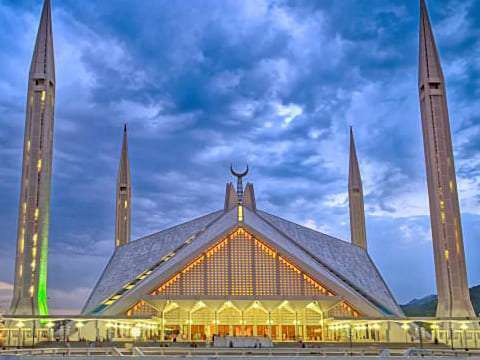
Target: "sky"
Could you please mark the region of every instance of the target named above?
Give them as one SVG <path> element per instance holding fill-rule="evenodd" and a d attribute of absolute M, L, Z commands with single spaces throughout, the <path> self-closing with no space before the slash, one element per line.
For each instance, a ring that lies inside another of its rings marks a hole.
<path fill-rule="evenodd" d="M 57 87 L 49 253 L 49 303 L 54 312 L 76 312 L 82 305 L 114 250 L 115 188 L 124 122 L 128 124 L 130 160 L 133 186 L 132 240 L 223 207 L 225 182 L 233 180 L 229 174 L 230 163 L 240 168 L 249 163 L 248 181 L 254 182 L 258 208 L 347 241 L 350 237 L 347 191 L 348 163 L 348 127 L 353 125 L 364 188 L 369 252 L 400 304 L 436 292 L 417 85 L 418 39 L 418 2 L 413 0 L 322 0 L 225 0 L 173 1 L 163 0 L 84 0 L 52 0 Z M 429 0 L 430 13 L 446 77 L 470 287 L 480 283 L 480 151 L 480 0 Z M 19 193 L 28 70 L 41 8 L 41 0 L 0 0 L 0 209 L 0 303 L 8 304 L 13 279 Z"/>

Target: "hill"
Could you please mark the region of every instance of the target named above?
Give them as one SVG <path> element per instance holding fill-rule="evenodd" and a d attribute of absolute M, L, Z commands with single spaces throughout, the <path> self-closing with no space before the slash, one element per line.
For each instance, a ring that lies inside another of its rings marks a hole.
<path fill-rule="evenodd" d="M 420 299 L 415 299 L 404 305 L 400 305 L 406 315 L 414 317 L 417 316 L 435 316 L 436 309 L 437 303 L 437 295 L 430 295 Z M 480 314 L 480 284 L 471 288 L 470 289 L 470 295 L 473 306 L 476 314 Z"/>

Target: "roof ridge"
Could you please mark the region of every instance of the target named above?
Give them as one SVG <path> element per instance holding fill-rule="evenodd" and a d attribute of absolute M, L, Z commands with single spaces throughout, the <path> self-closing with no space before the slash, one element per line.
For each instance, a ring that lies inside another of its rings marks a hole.
<path fill-rule="evenodd" d="M 329 237 L 331 240 L 335 241 L 340 242 L 343 244 L 352 245 L 352 246 L 360 248 L 361 250 L 365 250 L 360 247 L 347 241 L 322 232 L 305 226 L 294 222 L 290 220 L 282 218 L 278 216 L 262 210 L 257 210 L 257 212 L 263 213 L 281 220 L 282 221 L 287 222 L 294 225 L 306 230 L 319 234 Z"/>
<path fill-rule="evenodd" d="M 140 242 L 145 241 L 154 236 L 159 235 L 165 232 L 173 230 L 190 223 L 194 222 L 212 215 L 216 213 L 219 215 L 205 226 L 208 226 L 213 222 L 219 219 L 224 210 L 217 210 L 200 216 L 193 219 L 161 230 L 144 236 L 129 242 L 126 244 L 120 246 L 116 249 L 122 249 L 126 247 L 131 244 L 138 244 L 138 242 Z"/>

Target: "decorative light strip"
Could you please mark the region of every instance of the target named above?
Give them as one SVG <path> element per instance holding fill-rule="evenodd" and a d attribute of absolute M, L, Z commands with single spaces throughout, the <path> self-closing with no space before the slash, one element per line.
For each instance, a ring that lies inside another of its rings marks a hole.
<path fill-rule="evenodd" d="M 192 242 L 196 237 L 198 235 L 193 235 L 188 238 L 178 247 L 168 254 L 163 257 L 160 261 L 145 271 L 140 274 L 133 280 L 124 285 L 121 289 L 105 300 L 98 306 L 93 310 L 93 313 L 97 313 L 100 312 L 113 303 L 119 299 L 123 294 L 132 289 L 141 281 L 153 272 L 159 267 L 163 264 L 168 261 L 175 256 L 177 252 L 192 243 Z"/>

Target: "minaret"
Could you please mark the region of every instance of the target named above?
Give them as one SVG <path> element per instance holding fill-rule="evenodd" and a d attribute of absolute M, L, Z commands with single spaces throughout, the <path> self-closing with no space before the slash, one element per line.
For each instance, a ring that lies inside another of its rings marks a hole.
<path fill-rule="evenodd" d="M 420 11 L 419 62 L 419 92 L 427 176 L 430 212 L 438 296 L 437 317 L 456 317 L 475 316 L 470 299 L 468 286 L 457 188 L 446 94 L 445 81 L 429 18 L 425 1 L 421 0 Z"/>
<path fill-rule="evenodd" d="M 116 247 L 126 244 L 130 241 L 131 231 L 131 186 L 130 167 L 128 157 L 127 128 L 125 124 L 124 129 L 122 149 L 117 181 L 116 206 L 116 218 L 115 243 Z"/>
<path fill-rule="evenodd" d="M 17 315 L 48 314 L 47 295 L 46 296 L 47 278 L 48 245 L 51 179 L 54 118 L 55 88 L 55 72 L 50 0 L 45 0 L 42 12 L 29 74 L 24 139 L 22 174 L 20 196 L 14 292 L 10 312 Z"/>
<path fill-rule="evenodd" d="M 357 245 L 366 250 L 367 248 L 365 218 L 362 182 L 356 152 L 352 127 L 350 127 L 350 147 L 349 170 L 348 190 L 349 196 L 350 225 L 351 229 L 351 243 Z"/>

